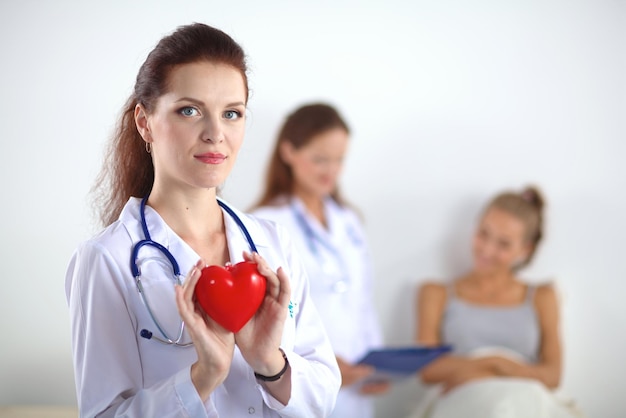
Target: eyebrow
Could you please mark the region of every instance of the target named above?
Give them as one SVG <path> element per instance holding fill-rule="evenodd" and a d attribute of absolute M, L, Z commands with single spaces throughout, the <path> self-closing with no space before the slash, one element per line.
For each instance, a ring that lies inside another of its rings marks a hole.
<path fill-rule="evenodd" d="M 175 103 L 186 101 L 194 103 L 201 106 L 205 106 L 205 103 L 201 100 L 189 97 L 183 97 L 175 101 Z M 234 102 L 226 104 L 226 107 L 244 106 L 245 108 L 245 103 L 241 101 L 237 101 L 239 102 Z"/>

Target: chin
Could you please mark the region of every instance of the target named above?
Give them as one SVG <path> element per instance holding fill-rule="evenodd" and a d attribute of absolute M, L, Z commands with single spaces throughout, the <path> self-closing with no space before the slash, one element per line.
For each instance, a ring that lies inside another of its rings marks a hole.
<path fill-rule="evenodd" d="M 495 273 L 499 271 L 498 267 L 493 265 L 479 264 L 475 264 L 474 267 L 474 271 L 480 274 L 486 275 L 490 275 Z"/>
<path fill-rule="evenodd" d="M 311 190 L 311 196 L 315 196 L 317 198 L 324 199 L 325 197 L 329 196 L 330 193 L 325 190 L 326 189 L 317 188 Z"/>
<path fill-rule="evenodd" d="M 197 187 L 205 189 L 219 188 L 223 187 L 226 180 L 223 176 L 211 176 L 210 177 L 206 177 L 198 180 L 195 184 Z"/>
<path fill-rule="evenodd" d="M 489 266 L 475 267 L 474 270 L 477 273 L 484 276 L 492 276 L 504 274 L 510 272 L 510 269 L 506 267 L 502 266 L 496 266 L 493 265 Z"/>
<path fill-rule="evenodd" d="M 334 191 L 335 187 L 332 185 L 328 185 L 324 184 L 326 185 L 320 185 L 320 187 L 318 189 L 319 195 L 324 196 L 329 196 Z"/>

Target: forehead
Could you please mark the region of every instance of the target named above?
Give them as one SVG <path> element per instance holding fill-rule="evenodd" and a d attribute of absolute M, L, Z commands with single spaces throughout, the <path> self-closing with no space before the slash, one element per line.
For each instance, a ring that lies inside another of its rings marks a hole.
<path fill-rule="evenodd" d="M 349 135 L 344 129 L 337 127 L 338 128 L 333 128 L 312 136 L 307 144 L 300 148 L 305 149 L 318 152 L 337 153 L 344 153 L 348 144 Z"/>
<path fill-rule="evenodd" d="M 523 236 L 525 232 L 525 223 L 518 217 L 505 210 L 496 207 L 492 207 L 486 211 L 481 221 L 482 226 L 490 228 L 500 234 L 505 235 L 510 237 Z"/>
<path fill-rule="evenodd" d="M 166 89 L 164 96 L 174 96 L 189 97 L 204 101 L 207 99 L 215 100 L 221 98 L 226 102 L 239 101 L 247 102 L 247 93 L 244 77 L 238 69 L 227 64 L 205 61 L 201 61 L 174 66 L 170 71 L 167 77 Z"/>

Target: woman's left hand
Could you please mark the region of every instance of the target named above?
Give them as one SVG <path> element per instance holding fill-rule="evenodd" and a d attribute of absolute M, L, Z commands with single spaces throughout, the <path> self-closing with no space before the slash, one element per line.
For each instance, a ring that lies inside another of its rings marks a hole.
<path fill-rule="evenodd" d="M 360 393 L 364 395 L 379 395 L 387 393 L 391 387 L 391 382 L 388 380 L 375 380 L 363 384 L 359 390 Z"/>
<path fill-rule="evenodd" d="M 471 381 L 498 376 L 494 367 L 494 357 L 486 357 L 484 358 L 479 358 L 471 360 L 463 367 L 456 371 L 443 382 L 443 393 L 447 393 L 455 388 Z"/>
<path fill-rule="evenodd" d="M 514 375 L 514 371 L 520 367 L 520 363 L 514 361 L 508 358 L 500 356 L 490 356 L 477 360 L 483 362 L 498 376 L 510 376 Z"/>
<path fill-rule="evenodd" d="M 282 268 L 278 269 L 276 273 L 271 270 L 263 258 L 257 253 L 251 253 L 244 252 L 244 259 L 257 264 L 258 271 L 265 277 L 267 281 L 265 297 L 257 312 L 240 331 L 235 334 L 235 341 L 246 361 L 257 373 L 268 376 L 277 374 L 284 367 L 284 359 L 279 349 L 281 342 L 284 325 L 287 315 L 291 292 L 289 280 Z"/>
<path fill-rule="evenodd" d="M 468 370 L 464 370 L 456 373 L 444 382 L 443 383 L 443 393 L 446 394 L 456 388 L 471 381 L 492 377 L 496 376 L 495 373 L 487 369 L 475 369 L 473 368 Z"/>

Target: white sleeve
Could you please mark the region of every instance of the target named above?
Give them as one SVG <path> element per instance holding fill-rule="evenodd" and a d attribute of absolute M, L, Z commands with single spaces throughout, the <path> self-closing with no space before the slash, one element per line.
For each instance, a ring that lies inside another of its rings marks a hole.
<path fill-rule="evenodd" d="M 362 223 L 354 212 L 350 211 L 346 223 L 352 227 L 352 233 L 356 235 L 356 239 L 361 242 L 358 246 L 360 259 L 359 260 L 363 267 L 363 271 L 362 284 L 361 288 L 362 292 L 358 297 L 360 302 L 359 315 L 365 325 L 365 341 L 368 349 L 379 347 L 383 345 L 383 337 L 375 302 L 374 299 L 375 285 L 374 274 L 370 249 Z"/>
<path fill-rule="evenodd" d="M 129 307 L 128 291 L 119 264 L 106 248 L 90 240 L 81 246 L 74 254 L 69 264 L 66 275 L 66 294 L 71 316 L 72 347 L 78 403 L 81 417 L 175 417 L 185 416 L 200 417 L 218 417 L 215 410 L 208 401 L 208 412 L 191 381 L 189 366 L 150 387 L 143 387 L 142 364 L 137 345 L 134 316 Z"/>
<path fill-rule="evenodd" d="M 291 396 L 287 405 L 283 406 L 265 392 L 263 395 L 266 403 L 283 417 L 295 418 L 328 416 L 333 410 L 341 383 L 341 377 L 334 353 L 322 322 L 309 294 L 308 280 L 305 270 L 285 229 L 279 227 L 280 241 L 286 255 L 287 266 L 283 266 L 288 274 L 292 285 L 292 292 L 291 301 L 298 305 L 294 310 L 294 317 L 296 322 L 294 343 L 292 351 L 284 348 L 291 367 Z"/>
<path fill-rule="evenodd" d="M 363 289 L 364 293 L 361 298 L 361 317 L 367 326 L 366 331 L 367 333 L 366 340 L 370 348 L 379 347 L 383 345 L 383 340 L 382 332 L 374 299 L 374 277 L 373 268 L 369 252 L 369 247 L 364 242 L 363 259 L 365 273 L 364 278 Z"/>

